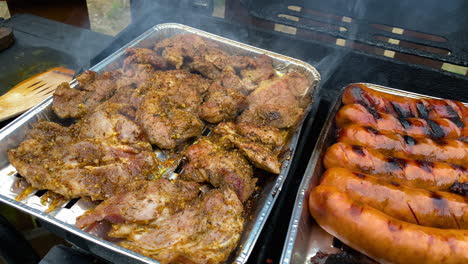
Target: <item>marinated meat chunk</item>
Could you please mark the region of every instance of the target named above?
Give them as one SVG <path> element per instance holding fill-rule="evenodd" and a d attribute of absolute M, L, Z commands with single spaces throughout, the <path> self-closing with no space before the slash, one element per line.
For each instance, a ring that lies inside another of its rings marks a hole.
<path fill-rule="evenodd" d="M 198 73 L 210 79 L 215 80 L 225 79 L 227 81 L 226 75 L 222 71 L 227 68 L 234 72 L 234 75 L 228 74 L 231 83 L 235 78 L 235 71 L 240 71 L 245 69 L 244 76 L 249 85 L 248 91 L 251 91 L 258 82 L 270 78 L 274 73 L 270 58 L 264 55 L 260 55 L 256 60 L 246 56 L 232 56 L 220 49 L 217 44 L 209 40 L 204 39 L 199 36 L 191 34 L 184 34 L 169 38 L 164 40 L 155 45 L 155 50 L 162 53 L 163 57 L 171 64 L 178 69 L 186 69 L 189 71 Z M 246 90 L 245 85 L 242 85 L 242 90 Z"/>
<path fill-rule="evenodd" d="M 259 55 L 254 61 L 250 63 L 248 68 L 241 70 L 241 76 L 246 88 L 250 91 L 254 90 L 258 84 L 262 81 L 267 80 L 276 75 L 274 71 L 271 58 L 265 55 Z"/>
<path fill-rule="evenodd" d="M 244 69 L 251 65 L 255 65 L 255 61 L 253 58 L 245 56 L 234 56 L 226 55 L 223 53 L 210 53 L 205 56 L 205 57 L 208 61 L 212 62 L 218 69 L 232 68 L 236 70 Z"/>
<path fill-rule="evenodd" d="M 285 140 L 285 133 L 273 127 L 251 125 L 249 124 L 236 125 L 233 123 L 220 123 L 214 130 L 215 133 L 220 135 L 231 142 L 237 148 L 257 167 L 276 174 L 280 173 L 281 164 L 278 159 L 279 152 Z"/>
<path fill-rule="evenodd" d="M 208 90 L 204 103 L 200 107 L 200 117 L 205 120 L 211 123 L 218 123 L 222 121 L 225 121 L 234 119 L 242 108 L 243 108 L 246 97 L 239 92 L 239 91 L 221 86 L 215 83 L 213 83 Z"/>
<path fill-rule="evenodd" d="M 244 220 L 241 215 L 243 210 L 242 204 L 231 189 L 216 189 L 208 192 L 202 197 L 197 199 L 182 211 L 167 217 L 157 219 L 146 225 L 114 225 L 114 229 L 108 235 L 112 237 L 114 236 L 125 239 L 119 244 L 124 247 L 155 259 L 163 263 L 196 263 L 204 264 L 225 262 L 231 253 L 236 247 L 243 229 Z M 118 236 L 114 231 L 119 231 Z"/>
<path fill-rule="evenodd" d="M 275 105 L 273 104 L 263 105 L 250 105 L 241 115 L 237 120 L 240 122 L 253 123 L 263 125 L 270 125 L 279 128 L 287 128 L 292 127 L 298 123 L 301 119 L 303 115 L 304 111 L 303 109 L 294 105 Z"/>
<path fill-rule="evenodd" d="M 92 82 L 95 78 L 97 74 L 96 72 L 88 70 L 85 71 L 76 77 L 76 79 L 81 86 L 85 86 Z"/>
<path fill-rule="evenodd" d="M 134 122 L 118 112 L 119 106 L 109 106 L 109 108 L 100 107 L 77 123 L 69 127 L 63 127 L 55 123 L 43 121 L 35 125 L 31 132 L 18 148 L 10 150 L 8 154 L 10 162 L 27 181 L 34 187 L 40 189 L 48 189 L 69 198 L 88 196 L 95 200 L 109 199 L 122 186 L 135 180 L 144 179 L 152 172 L 156 165 L 156 158 L 143 132 Z"/>
<path fill-rule="evenodd" d="M 164 149 L 172 149 L 188 140 L 189 139 L 201 135 L 203 128 L 203 123 L 198 117 L 198 116 L 188 111 L 175 108 L 169 108 L 169 109 L 157 106 L 155 101 L 150 100 L 145 100 L 151 98 L 148 96 L 141 105 L 137 111 L 136 120 L 142 127 L 148 136 L 150 142 Z M 157 98 L 164 98 L 160 97 L 154 97 Z"/>
<path fill-rule="evenodd" d="M 220 80 L 219 81 L 223 87 L 224 87 L 236 90 L 241 92 L 242 94 L 247 95 L 251 90 L 247 88 L 243 81 L 240 78 L 232 67 L 228 67 L 224 68 L 220 76 Z"/>
<path fill-rule="evenodd" d="M 148 90 L 164 95 L 164 102 L 160 102 L 167 108 L 174 107 L 186 110 L 196 114 L 198 113 L 199 107 L 203 100 L 203 95 L 208 89 L 211 83 L 211 82 L 198 75 L 189 73 L 182 70 L 171 70 L 173 71 L 159 72 L 157 73 L 152 81 L 151 87 Z"/>
<path fill-rule="evenodd" d="M 252 178 L 253 174 L 252 168 L 242 155 L 236 151 L 232 151 L 224 150 L 221 146 L 214 143 L 205 138 L 202 138 L 186 149 L 186 155 L 188 162 L 184 165 L 181 179 L 198 182 L 208 182 L 217 187 L 228 187 L 235 191 L 242 203 L 247 200 L 253 192 L 255 188 L 256 179 Z"/>
<path fill-rule="evenodd" d="M 191 138 L 201 134 L 203 127 L 203 123 L 198 117 L 200 106 L 202 102 L 202 94 L 206 92 L 210 83 L 202 77 L 179 70 L 161 72 L 156 75 L 151 87 L 146 93 L 136 113 L 136 120 L 143 128 L 147 134 L 151 143 L 165 149 L 171 149 Z"/>
<path fill-rule="evenodd" d="M 116 80 L 117 87 L 129 86 L 140 87 L 141 85 L 145 85 L 152 81 L 154 77 L 157 72 L 154 67 L 148 64 L 131 64 L 131 65 L 121 70 L 122 74 L 120 78 Z"/>
<path fill-rule="evenodd" d="M 116 73 L 110 72 L 93 76 L 89 72 L 85 72 L 77 78 L 81 81 L 77 89 L 71 88 L 68 83 L 63 83 L 59 85 L 54 93 L 54 99 L 52 108 L 57 115 L 61 118 L 80 118 L 103 102 L 111 97 L 115 91 L 116 87 L 114 78 Z"/>
<path fill-rule="evenodd" d="M 262 126 L 254 124 L 246 123 L 236 123 L 235 128 L 236 132 L 242 136 L 247 138 L 255 142 L 258 142 L 267 146 L 272 149 L 282 148 L 286 142 L 287 131 L 284 131 L 274 127 L 268 126 Z"/>
<path fill-rule="evenodd" d="M 94 209 L 79 217 L 76 226 L 82 228 L 104 220 L 114 224 L 133 223 L 133 222 L 144 223 L 162 217 L 166 217 L 174 214 L 179 211 L 198 196 L 199 192 L 199 184 L 177 180 L 159 179 L 148 181 L 139 181 L 133 182 L 123 187 L 118 194 L 106 200 L 100 204 Z"/>
<path fill-rule="evenodd" d="M 194 34 L 181 34 L 170 38 L 165 39 L 157 43 L 154 48 L 158 52 L 162 52 L 163 56 L 168 62 L 176 67 L 176 69 L 180 69 L 184 64 L 186 62 L 192 62 L 195 60 L 192 58 L 208 54 L 221 53 L 226 54 L 218 49 L 218 45 L 211 41 Z"/>
<path fill-rule="evenodd" d="M 239 117 L 237 121 L 264 125 L 268 125 L 280 128 L 287 128 L 298 124 L 304 112 L 305 103 L 308 101 L 303 98 L 308 98 L 307 94 L 307 90 L 310 85 L 308 80 L 302 75 L 298 73 L 292 72 L 281 77 L 275 78 L 271 80 L 263 81 L 256 90 L 247 97 L 248 107 Z"/>
<path fill-rule="evenodd" d="M 167 67 L 167 64 L 165 60 L 154 51 L 150 49 L 144 48 L 128 48 L 125 52 L 126 58 L 124 61 L 124 67 L 127 67 L 132 64 L 147 64 L 151 65 L 157 69 L 162 69 Z"/>

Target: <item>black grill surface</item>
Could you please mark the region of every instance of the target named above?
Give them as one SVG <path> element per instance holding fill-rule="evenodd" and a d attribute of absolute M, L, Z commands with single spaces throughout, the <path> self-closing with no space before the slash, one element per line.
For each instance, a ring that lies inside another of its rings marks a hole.
<path fill-rule="evenodd" d="M 241 0 L 253 16 L 275 22 L 322 33 L 326 33 L 339 38 L 354 40 L 374 46 L 396 51 L 466 66 L 468 65 L 468 17 L 466 13 L 468 9 L 468 2 L 464 0 L 441 1 L 437 0 L 429 0 L 423 1 L 415 0 L 395 1 L 351 0 L 346 1 L 336 0 Z M 375 36 L 394 38 L 416 44 L 444 49 L 451 52 L 449 54 L 439 54 L 418 49 L 404 47 L 379 40 Z M 413 34 L 397 34 L 383 30 L 382 27 L 394 27 L 414 31 Z M 349 23 L 341 20 L 341 16 L 350 17 L 353 21 Z M 301 19 L 297 22 L 281 15 L 288 15 Z M 312 11 L 317 11 L 333 15 L 325 17 Z M 310 22 L 323 22 L 325 26 Z M 347 31 L 339 30 L 339 26 L 347 29 Z M 419 33 L 426 33 L 427 35 L 421 37 Z M 331 27 L 326 24 L 334 25 L 338 27 Z"/>

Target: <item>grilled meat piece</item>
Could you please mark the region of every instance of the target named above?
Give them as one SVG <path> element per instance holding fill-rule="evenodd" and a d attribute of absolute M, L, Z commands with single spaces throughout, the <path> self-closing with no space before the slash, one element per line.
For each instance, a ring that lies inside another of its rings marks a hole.
<path fill-rule="evenodd" d="M 137 111 L 136 121 L 142 126 L 148 136 L 150 142 L 163 149 L 172 149 L 188 140 L 189 139 L 201 135 L 203 127 L 202 121 L 194 114 L 185 110 L 174 108 L 166 108 L 156 105 L 165 97 L 151 96 L 147 96 Z"/>
<path fill-rule="evenodd" d="M 71 127 L 63 127 L 55 123 L 43 121 L 36 124 L 25 140 L 20 145 L 17 149 L 10 150 L 8 154 L 10 162 L 27 181 L 34 187 L 40 189 L 48 189 L 69 198 L 88 196 L 95 200 L 109 199 L 122 186 L 133 181 L 146 178 L 156 165 L 156 158 L 142 130 L 129 118 L 119 113 L 119 109 L 126 110 L 116 105 L 103 105 Z"/>
<path fill-rule="evenodd" d="M 230 123 L 220 123 L 214 130 L 215 133 L 221 135 L 225 139 L 229 140 L 237 148 L 257 167 L 276 174 L 280 173 L 281 164 L 278 160 L 279 151 L 284 143 L 285 137 L 285 133 L 277 128 L 244 123 L 238 125 L 228 122 Z"/>
<path fill-rule="evenodd" d="M 249 66 L 241 71 L 241 76 L 244 83 L 248 91 L 253 91 L 261 81 L 267 80 L 275 76 L 275 72 L 272 65 L 272 59 L 265 55 L 259 55 L 253 62 L 248 65 Z"/>
<path fill-rule="evenodd" d="M 124 247 L 155 259 L 163 263 L 221 263 L 227 260 L 230 254 L 236 247 L 243 229 L 244 220 L 241 215 L 243 209 L 242 204 L 231 189 L 216 189 L 208 192 L 202 197 L 197 199 L 182 211 L 168 217 L 159 218 L 146 225 L 115 225 L 113 230 L 109 233 L 109 237 L 117 237 L 125 239 L 119 244 Z"/>
<path fill-rule="evenodd" d="M 296 125 L 300 120 L 304 112 L 303 108 L 307 102 L 307 90 L 310 85 L 309 81 L 302 75 L 293 71 L 283 76 L 262 82 L 255 91 L 247 97 L 248 107 L 239 117 L 237 121 L 242 122 L 253 123 L 261 125 L 268 125 L 279 128 L 287 128 Z"/>
<path fill-rule="evenodd" d="M 155 76 L 150 88 L 148 88 L 140 105 L 136 113 L 136 119 L 146 132 L 151 143 L 165 149 L 171 149 L 191 138 L 201 134 L 203 127 L 203 122 L 197 117 L 202 99 L 202 94 L 206 92 L 210 84 L 208 81 L 199 76 L 180 70 L 172 70 L 174 71 L 159 72 Z"/>
<path fill-rule="evenodd" d="M 52 108 L 57 115 L 61 118 L 80 118 L 91 111 L 101 103 L 110 98 L 116 90 L 115 79 L 115 72 L 108 72 L 101 74 L 97 74 L 86 72 L 79 76 L 77 79 L 81 81 L 77 89 L 71 88 L 68 83 L 63 83 L 58 86 L 54 93 L 54 99 Z"/>
<path fill-rule="evenodd" d="M 261 55 L 255 59 L 245 56 L 232 56 L 220 49 L 217 44 L 209 40 L 204 39 L 199 36 L 191 34 L 184 34 L 169 38 L 164 40 L 155 45 L 155 50 L 162 53 L 163 56 L 167 61 L 178 69 L 186 69 L 191 72 L 196 72 L 212 80 L 219 81 L 223 86 L 236 89 L 246 94 L 254 90 L 261 81 L 269 79 L 275 75 L 271 58 L 265 55 Z M 241 72 L 242 80 L 237 76 L 236 71 Z"/>
<path fill-rule="evenodd" d="M 227 88 L 236 90 L 241 92 L 242 94 L 247 95 L 251 92 L 241 79 L 236 73 L 234 69 L 231 67 L 225 67 L 221 73 L 220 78 L 218 81 L 222 86 Z"/>
<path fill-rule="evenodd" d="M 239 198 L 242 202 L 246 201 L 254 191 L 255 187 L 256 179 L 252 178 L 253 174 L 252 168 L 242 155 L 236 151 L 228 151 L 224 149 L 219 145 L 212 142 L 206 138 L 202 138 L 186 149 L 186 156 L 188 161 L 184 166 L 180 179 L 198 182 L 208 182 L 217 187 L 228 187 L 235 191 Z"/>
<path fill-rule="evenodd" d="M 201 59 L 201 55 L 210 56 L 214 56 L 214 54 L 226 54 L 218 48 L 217 44 L 211 41 L 194 34 L 182 34 L 169 38 L 165 39 L 157 43 L 154 48 L 158 53 L 162 51 L 162 56 L 171 64 L 178 69 L 182 68 L 183 64 L 188 64 L 195 61 L 194 57 Z"/>
<path fill-rule="evenodd" d="M 90 211 L 79 217 L 76 226 L 80 228 L 86 227 L 103 220 L 109 221 L 110 223 L 117 224 L 138 222 L 143 223 L 162 217 L 166 217 L 174 214 L 184 208 L 187 204 L 198 196 L 199 192 L 199 185 L 195 183 L 176 180 L 160 179 L 148 181 L 139 181 L 133 182 L 121 189 L 118 194 L 106 200 L 97 206 L 94 210 Z"/>
<path fill-rule="evenodd" d="M 211 123 L 218 123 L 222 121 L 233 120 L 237 115 L 239 111 L 243 108 L 246 97 L 236 90 L 231 88 L 227 88 L 217 84 L 213 83 L 208 90 L 204 103 L 200 106 L 200 117 L 205 120 Z"/>
<path fill-rule="evenodd" d="M 245 123 L 237 123 L 235 126 L 236 131 L 242 136 L 247 138 L 255 142 L 261 143 L 261 144 L 265 145 L 272 150 L 275 150 L 283 147 L 286 142 L 286 138 L 287 132 L 274 127 L 268 126 L 261 126 L 253 124 Z"/>
<path fill-rule="evenodd" d="M 129 48 L 125 51 L 125 55 L 127 55 L 127 58 L 125 59 L 123 64 L 124 68 L 125 68 L 132 64 L 149 64 L 156 68 L 157 69 L 162 69 L 167 67 L 167 62 L 153 50 L 145 48 Z"/>

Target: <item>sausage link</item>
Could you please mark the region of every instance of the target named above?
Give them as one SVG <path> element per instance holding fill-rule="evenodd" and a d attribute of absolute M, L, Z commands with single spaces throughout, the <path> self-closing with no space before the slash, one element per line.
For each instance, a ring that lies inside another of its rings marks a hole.
<path fill-rule="evenodd" d="M 351 84 L 346 87 L 342 97 L 342 102 L 345 104 L 351 104 L 358 103 L 381 112 L 384 112 L 399 117 L 406 118 L 417 117 L 426 119 L 447 118 L 459 124 L 468 117 L 468 109 L 460 102 L 452 100 L 442 99 L 414 99 L 382 92 L 370 88 L 363 84 Z"/>
<path fill-rule="evenodd" d="M 428 191 L 421 189 L 407 187 L 396 183 L 389 183 L 379 178 L 354 172 L 343 168 L 330 168 L 322 176 L 320 184 L 325 185 L 334 186 L 341 191 L 348 194 L 352 199 L 382 211 L 387 214 L 400 220 L 420 225 L 440 228 L 457 229 L 468 229 L 468 197 L 464 197 L 446 192 L 438 192 Z"/>
<path fill-rule="evenodd" d="M 465 130 L 459 127 L 449 119 L 441 118 L 432 120 L 428 119 L 414 118 L 398 118 L 390 114 L 378 112 L 372 109 L 359 104 L 348 104 L 341 108 L 336 115 L 336 123 L 339 128 L 354 123 L 359 125 L 372 127 L 384 133 L 397 133 L 418 138 L 424 138 L 428 137 L 436 139 L 456 139 L 467 136 L 463 134 Z"/>
<path fill-rule="evenodd" d="M 353 200 L 345 193 L 338 191 L 336 187 L 330 186 L 318 186 L 311 193 L 309 197 L 309 209 L 316 222 L 325 230 L 349 246 L 363 253 L 381 263 L 420 263 L 431 264 L 435 263 L 456 264 L 468 263 L 468 230 L 442 229 L 422 226 L 398 220 L 374 208 L 359 203 Z"/>
<path fill-rule="evenodd" d="M 354 145 L 358 145 L 377 150 L 387 155 L 399 158 L 405 158 L 449 163 L 464 167 L 468 164 L 468 143 L 460 140 L 443 140 L 437 141 L 429 139 L 416 139 L 409 136 L 404 136 L 397 134 L 383 134 L 372 128 L 353 125 L 342 128 L 338 136 L 338 141 Z"/>
<path fill-rule="evenodd" d="M 325 168 L 344 167 L 354 171 L 375 175 L 397 183 L 412 187 L 430 190 L 439 190 L 448 191 L 455 182 L 463 183 L 468 182 L 468 171 L 462 169 L 445 163 L 403 159 L 386 156 L 377 151 L 357 145 L 352 145 L 342 142 L 338 142 L 327 149 L 326 153 L 323 160 Z"/>

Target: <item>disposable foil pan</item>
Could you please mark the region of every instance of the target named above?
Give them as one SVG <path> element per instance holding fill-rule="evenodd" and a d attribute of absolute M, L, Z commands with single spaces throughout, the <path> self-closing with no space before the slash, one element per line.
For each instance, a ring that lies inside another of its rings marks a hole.
<path fill-rule="evenodd" d="M 328 254 L 339 253 L 341 251 L 333 246 L 333 237 L 321 228 L 314 220 L 309 211 L 308 198 L 312 189 L 318 185 L 319 180 L 325 169 L 322 162 L 326 149 L 336 142 L 336 136 L 335 115 L 343 105 L 341 101 L 344 88 L 340 95 L 332 105 L 315 147 L 313 151 L 297 194 L 293 211 L 281 258 L 281 263 L 311 263 L 311 260 L 319 251 Z M 414 93 L 378 85 L 366 83 L 361 83 L 370 88 L 385 93 L 411 98 L 429 98 L 440 99 L 440 98 Z M 464 106 L 468 106 L 465 102 Z"/>
<path fill-rule="evenodd" d="M 15 197 L 26 188 L 19 184 L 19 178 L 14 167 L 10 165 L 7 156 L 7 150 L 18 146 L 22 141 L 34 123 L 40 120 L 47 120 L 58 121 L 51 109 L 52 98 L 50 97 L 15 120 L 0 131 L 0 201 L 10 205 L 41 219 L 71 242 L 95 254 L 113 262 L 124 263 L 157 263 L 157 261 L 131 251 L 92 235 L 74 227 L 76 218 L 96 205 L 84 199 L 70 201 L 51 212 L 46 213 L 49 203 L 42 204 L 40 196 L 44 194 L 35 190 L 22 201 L 16 201 Z M 315 68 L 304 62 L 272 52 L 227 39 L 180 24 L 161 24 L 155 26 L 101 62 L 89 70 L 98 72 L 116 69 L 122 60 L 125 49 L 129 47 L 152 47 L 156 41 L 184 33 L 193 33 L 209 39 L 219 44 L 220 48 L 233 55 L 256 56 L 264 54 L 272 58 L 274 68 L 281 74 L 292 70 L 302 73 L 312 82 L 306 96 L 311 96 L 313 102 L 316 98 L 320 76 Z M 229 262 L 240 263 L 245 263 L 262 229 L 288 173 L 290 165 L 294 158 L 294 153 L 302 123 L 301 123 L 290 138 L 287 151 L 289 155 L 285 155 L 280 174 L 275 177 L 268 177 L 262 185 L 261 190 L 253 207 L 251 217 L 247 218 L 238 248 L 230 257 Z M 316 108 L 315 103 L 310 103 L 306 110 L 312 117 Z M 70 84 L 73 88 L 77 80 L 72 80 Z"/>

